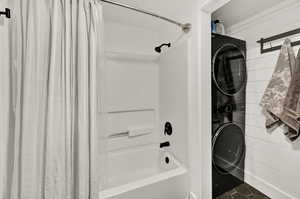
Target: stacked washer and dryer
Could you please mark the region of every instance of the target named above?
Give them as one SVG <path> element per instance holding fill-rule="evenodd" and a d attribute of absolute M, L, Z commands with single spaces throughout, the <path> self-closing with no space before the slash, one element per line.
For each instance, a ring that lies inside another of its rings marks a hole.
<path fill-rule="evenodd" d="M 247 80 L 246 57 L 246 42 L 241 40 L 218 34 L 212 34 L 212 164 L 213 196 L 214 198 L 230 190 L 244 182 L 244 174 L 245 154 L 246 150 L 245 143 L 245 109 L 246 105 L 245 101 L 246 95 L 245 89 Z"/>

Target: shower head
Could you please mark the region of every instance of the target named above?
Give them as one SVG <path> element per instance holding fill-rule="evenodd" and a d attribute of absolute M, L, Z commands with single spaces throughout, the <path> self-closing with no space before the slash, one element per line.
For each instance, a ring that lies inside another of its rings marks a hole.
<path fill-rule="evenodd" d="M 171 43 L 167 43 L 163 44 L 157 47 L 155 47 L 155 51 L 158 53 L 161 53 L 162 51 L 162 47 L 165 46 L 169 47 L 170 48 L 171 47 Z"/>

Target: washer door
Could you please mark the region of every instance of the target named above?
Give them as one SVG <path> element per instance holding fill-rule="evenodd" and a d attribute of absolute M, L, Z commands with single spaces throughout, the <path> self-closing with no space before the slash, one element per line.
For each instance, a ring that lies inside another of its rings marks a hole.
<path fill-rule="evenodd" d="M 213 147 L 212 152 L 213 156 L 212 158 L 214 167 L 220 172 L 224 174 L 228 173 L 238 167 L 238 165 L 242 158 L 244 157 L 245 153 L 245 137 L 243 132 L 241 128 L 238 126 L 232 123 L 227 123 L 220 127 L 217 131 L 213 139 Z"/>
<path fill-rule="evenodd" d="M 219 49 L 216 53 L 213 59 L 213 78 L 215 83 L 217 87 L 223 94 L 231 96 L 235 94 L 241 90 L 244 86 L 247 78 L 245 57 L 242 51 L 236 46 L 232 44 L 226 44 Z"/>

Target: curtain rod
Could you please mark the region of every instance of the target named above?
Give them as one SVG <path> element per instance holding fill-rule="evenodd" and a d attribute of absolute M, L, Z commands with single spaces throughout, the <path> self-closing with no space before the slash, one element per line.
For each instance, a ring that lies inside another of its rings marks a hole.
<path fill-rule="evenodd" d="M 184 24 L 171 19 L 163 16 L 161 16 L 152 12 L 147 11 L 142 9 L 139 9 L 135 7 L 130 6 L 125 4 L 121 4 L 121 3 L 109 0 L 99 0 L 99 1 L 107 3 L 121 7 L 125 8 L 141 13 L 145 14 L 158 18 L 176 25 L 180 27 L 184 33 L 188 33 L 191 30 L 192 26 L 190 23 L 186 23 Z"/>
<path fill-rule="evenodd" d="M 3 15 L 7 18 L 11 18 L 11 10 L 9 8 L 5 8 L 5 11 L 0 11 L 0 16 Z"/>

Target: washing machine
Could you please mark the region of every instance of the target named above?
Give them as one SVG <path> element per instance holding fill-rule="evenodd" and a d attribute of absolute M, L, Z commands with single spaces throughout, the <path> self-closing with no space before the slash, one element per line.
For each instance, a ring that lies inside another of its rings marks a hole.
<path fill-rule="evenodd" d="M 214 198 L 230 190 L 244 182 L 244 169 L 246 148 L 245 143 L 245 129 L 246 91 L 247 76 L 246 57 L 246 42 L 241 40 L 218 34 L 212 34 L 212 182 L 213 196 Z"/>

